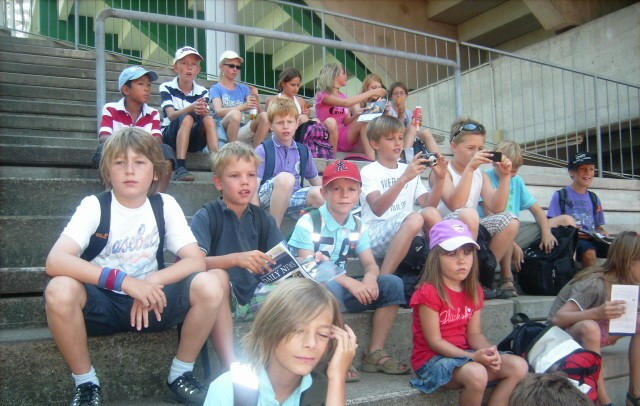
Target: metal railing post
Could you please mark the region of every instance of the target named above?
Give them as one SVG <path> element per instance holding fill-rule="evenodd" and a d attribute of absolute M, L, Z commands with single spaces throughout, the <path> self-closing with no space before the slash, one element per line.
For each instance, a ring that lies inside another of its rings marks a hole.
<path fill-rule="evenodd" d="M 74 0 L 74 47 L 77 51 L 78 50 L 79 44 L 79 6 L 78 4 L 79 0 Z"/>
<path fill-rule="evenodd" d="M 597 76 L 593 75 L 594 93 L 594 112 L 595 116 L 596 138 L 596 149 L 598 164 L 598 177 L 603 178 L 604 168 L 603 169 L 602 148 L 601 131 L 598 110 L 598 97 L 597 80 Z"/>
<path fill-rule="evenodd" d="M 113 9 L 105 9 L 98 14 L 95 19 L 95 38 L 96 60 L 96 106 L 97 118 L 101 117 L 102 108 L 106 101 L 106 71 L 105 20 L 109 17 L 113 15 Z M 99 130 L 100 124 L 100 120 L 96 120 L 97 130 Z"/>
<path fill-rule="evenodd" d="M 461 65 L 460 44 L 456 42 L 456 63 L 457 65 L 454 69 L 454 87 L 456 107 L 456 119 L 462 117 L 463 113 L 461 82 Z"/>

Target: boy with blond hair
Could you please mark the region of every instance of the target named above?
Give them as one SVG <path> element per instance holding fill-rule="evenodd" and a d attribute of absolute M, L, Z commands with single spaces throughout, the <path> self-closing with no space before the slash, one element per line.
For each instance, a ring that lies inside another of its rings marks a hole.
<path fill-rule="evenodd" d="M 320 207 L 324 201 L 320 192 L 321 179 L 318 174 L 313 158 L 305 145 L 294 141 L 294 137 L 297 126 L 298 112 L 294 102 L 289 99 L 281 97 L 276 97 L 271 102 L 267 111 L 267 115 L 273 132 L 273 137 L 256 148 L 256 153 L 262 160 L 257 173 L 260 184 L 259 191 L 253 199 L 253 203 L 269 210 L 279 228 L 285 214 L 298 219 L 300 211 L 306 207 Z M 303 188 L 303 179 L 307 179 L 312 186 Z"/>
<path fill-rule="evenodd" d="M 274 285 L 261 283 L 255 275 L 270 272 L 269 264 L 274 261 L 266 252 L 285 239 L 272 216 L 259 207 L 250 203 L 257 190 L 257 175 L 260 159 L 251 147 L 241 142 L 236 141 L 224 145 L 217 153 L 212 155 L 212 164 L 213 182 L 221 197 L 207 204 L 193 216 L 191 227 L 200 248 L 205 254 L 206 269 L 211 270 L 221 279 L 224 287 L 220 316 L 212 331 L 212 340 L 225 369 L 235 360 L 233 344 L 233 320 L 230 305 L 231 300 L 236 304 L 233 315 L 236 320 L 251 320 Z"/>
<path fill-rule="evenodd" d="M 500 262 L 501 269 L 505 269 L 504 275 L 508 278 L 513 276 L 511 270 L 519 271 L 524 258 L 523 250 L 530 246 L 536 239 L 541 239 L 540 249 L 550 253 L 558 242 L 551 232 L 551 228 L 561 226 L 572 225 L 572 218 L 566 214 L 552 219 L 547 219 L 546 213 L 537 203 L 536 199 L 532 196 L 522 178 L 517 174 L 523 163 L 523 156 L 520 146 L 513 141 L 502 141 L 494 148 L 494 152 L 500 152 L 511 161 L 510 184 L 510 193 L 505 211 L 511 212 L 518 218 L 522 210 L 529 210 L 536 221 L 532 223 L 521 223 L 517 234 L 509 249 Z M 485 171 L 494 188 L 498 188 L 500 179 L 499 175 L 495 167 Z M 489 210 L 484 210 L 484 204 L 479 204 L 478 209 L 481 219 L 492 214 Z"/>
<path fill-rule="evenodd" d="M 487 174 L 480 169 L 480 165 L 492 163 L 493 152 L 484 149 L 486 131 L 483 125 L 473 120 L 464 118 L 453 123 L 450 132 L 450 142 L 453 158 L 449 166 L 442 191 L 442 200 L 437 208 L 445 219 L 459 219 L 467 225 L 476 239 L 481 225 L 486 229 L 491 237 L 488 247 L 498 262 L 506 255 L 518 230 L 519 222 L 513 214 L 505 211 L 509 195 L 511 161 L 505 157 L 494 165 L 500 178 L 497 189 L 492 185 Z M 481 272 L 480 278 L 485 291 L 485 299 L 513 297 L 516 292 L 512 276 L 508 270 L 502 269 L 502 276 L 499 291 L 491 291 L 494 280 L 493 269 L 488 268 L 485 272 Z M 491 213 L 498 213 L 480 219 L 477 209 L 481 198 L 483 207 Z"/>
<path fill-rule="evenodd" d="M 362 180 L 357 165 L 353 162 L 341 160 L 329 164 L 323 174 L 322 193 L 326 201 L 318 210 L 303 216 L 298 222 L 288 243 L 296 252 L 297 257 L 302 260 L 312 256 L 319 262 L 330 261 L 344 269 L 347 255 L 357 255 L 364 270 L 364 277 L 360 280 L 344 274 L 327 283 L 326 286 L 338 300 L 342 312 L 362 312 L 368 310 L 373 310 L 370 345 L 362 358 L 362 369 L 366 372 L 382 372 L 388 374 L 405 374 L 410 372 L 409 366 L 391 357 L 385 350 L 386 342 L 395 322 L 400 305 L 406 304 L 403 283 L 398 276 L 390 274 L 381 274 L 371 249 L 372 241 L 367 230 L 360 227 L 360 222 L 351 212 L 360 198 Z M 352 367 L 346 380 L 352 381 L 358 379 L 357 372 Z"/>
<path fill-rule="evenodd" d="M 448 161 L 441 157 L 436 165 L 431 167 L 434 176 L 431 190 L 427 189 L 421 179 L 421 174 L 428 168 L 428 160 L 419 152 L 409 164 L 397 162 L 404 147 L 403 141 L 405 130 L 403 123 L 395 117 L 383 115 L 373 120 L 368 126 L 367 134 L 371 147 L 376 151 L 376 162 L 366 165 L 362 170 L 362 191 L 361 198 L 363 227 L 368 230 L 371 240 L 371 248 L 375 258 L 384 258 L 380 270 L 381 275 L 392 274 L 406 255 L 414 237 L 420 233 L 428 234 L 429 229 L 442 218 L 435 208 L 440 198 Z M 414 206 L 416 202 L 423 208 L 420 212 L 414 212 Z"/>
<path fill-rule="evenodd" d="M 159 146 L 152 136 L 138 128 L 126 128 L 114 134 L 106 141 L 100 166 L 101 177 L 110 190 L 84 198 L 47 257 L 46 272 L 52 277 L 45 291 L 47 321 L 53 337 L 65 361 L 69 366 L 76 384 L 72 405 L 91 406 L 101 405 L 101 386 L 88 354 L 87 335 L 109 335 L 124 331 L 135 332 L 163 331 L 183 322 L 182 332 L 176 355 L 172 362 L 167 382 L 171 399 L 182 403 L 201 404 L 206 396 L 206 390 L 192 374 L 194 363 L 218 316 L 223 287 L 214 274 L 205 272 L 205 263 L 180 207 L 172 196 L 157 193 L 159 175 L 164 171 L 166 164 Z M 165 268 L 162 254 L 165 247 L 182 259 Z"/>
<path fill-rule="evenodd" d="M 203 58 L 194 47 L 184 46 L 176 51 L 172 69 L 179 75 L 174 80 L 160 84 L 160 93 L 164 117 L 162 128 L 164 142 L 172 147 L 176 151 L 177 162 L 173 180 L 178 181 L 192 181 L 196 178 L 186 170 L 186 152 L 200 152 L 207 147 L 210 153 L 218 150 L 218 135 L 215 120 L 209 108 L 209 93 L 206 88 L 198 85 L 194 80 L 200 72 L 200 62 Z"/>

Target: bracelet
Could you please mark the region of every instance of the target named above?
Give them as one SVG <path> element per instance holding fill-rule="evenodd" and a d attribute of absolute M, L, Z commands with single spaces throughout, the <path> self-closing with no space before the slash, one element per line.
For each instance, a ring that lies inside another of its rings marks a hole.
<path fill-rule="evenodd" d="M 116 270 L 117 274 L 114 286 L 114 290 L 117 291 L 122 291 L 122 284 L 124 280 L 127 275 L 126 272 L 120 270 Z"/>
<path fill-rule="evenodd" d="M 111 268 L 105 267 L 102 270 L 98 283 L 98 286 L 101 288 L 106 289 L 106 285 L 108 277 L 112 270 Z"/>

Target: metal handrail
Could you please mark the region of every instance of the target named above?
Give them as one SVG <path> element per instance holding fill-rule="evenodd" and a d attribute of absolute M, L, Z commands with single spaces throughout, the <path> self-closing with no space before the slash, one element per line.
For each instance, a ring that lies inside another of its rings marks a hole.
<path fill-rule="evenodd" d="M 398 58 L 444 66 L 454 69 L 454 78 L 456 109 L 456 115 L 462 115 L 461 84 L 461 71 L 459 62 L 447 59 L 371 46 L 348 42 L 332 40 L 291 33 L 287 33 L 237 25 L 207 21 L 135 11 L 109 8 L 101 11 L 95 18 L 96 74 L 96 96 L 97 117 L 101 115 L 102 107 L 106 101 L 106 68 L 105 19 L 110 18 L 128 19 L 165 24 L 238 34 L 248 35 L 308 44 Z"/>

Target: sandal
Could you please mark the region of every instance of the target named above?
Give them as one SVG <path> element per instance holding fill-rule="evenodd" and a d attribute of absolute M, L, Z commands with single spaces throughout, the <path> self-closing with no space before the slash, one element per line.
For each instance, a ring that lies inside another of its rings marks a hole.
<path fill-rule="evenodd" d="M 392 358 L 383 350 L 377 350 L 367 355 L 363 354 L 362 359 L 362 364 L 361 369 L 365 372 L 381 372 L 392 375 L 402 375 L 410 372 L 410 367 Z M 380 361 L 386 359 L 381 365 Z"/>
<path fill-rule="evenodd" d="M 626 397 L 627 402 L 631 403 L 632 405 L 633 406 L 640 406 L 640 397 L 638 397 L 634 398 L 632 394 L 629 392 L 627 392 Z"/>
<path fill-rule="evenodd" d="M 360 381 L 360 376 L 356 368 L 353 365 L 348 369 L 346 377 L 345 382 L 349 383 L 350 382 L 356 382 Z"/>
<path fill-rule="evenodd" d="M 513 277 L 504 277 L 500 279 L 499 285 L 499 289 L 509 293 L 510 297 L 514 297 L 518 296 L 517 290 L 515 286 L 515 282 Z"/>

